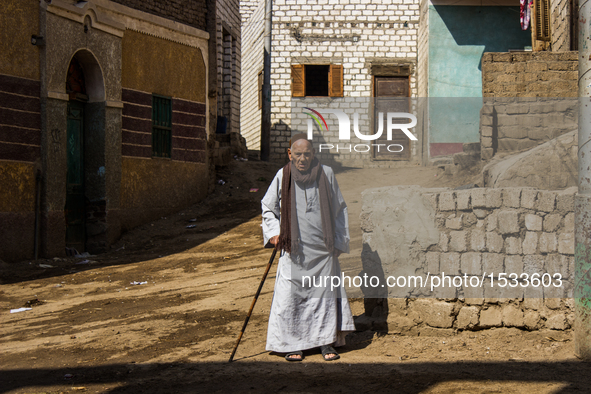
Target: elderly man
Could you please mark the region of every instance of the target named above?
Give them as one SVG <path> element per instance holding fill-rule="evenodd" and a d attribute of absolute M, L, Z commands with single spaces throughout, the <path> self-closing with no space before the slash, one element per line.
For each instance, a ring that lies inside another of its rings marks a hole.
<path fill-rule="evenodd" d="M 338 257 L 342 252 L 349 253 L 349 239 L 347 209 L 332 169 L 319 163 L 318 159 L 314 157 L 314 148 L 304 133 L 292 137 L 293 142 L 288 152 L 290 162 L 277 173 L 262 201 L 264 242 L 267 247 L 275 246 L 282 251 L 278 266 L 267 336 L 267 350 L 286 354 L 287 361 L 302 361 L 303 355 L 302 350 L 320 347 L 324 359 L 330 361 L 341 358 L 332 346 L 342 346 L 347 332 L 355 331 L 353 318 L 343 285 L 331 286 L 332 281 L 324 278 L 342 277 Z"/>

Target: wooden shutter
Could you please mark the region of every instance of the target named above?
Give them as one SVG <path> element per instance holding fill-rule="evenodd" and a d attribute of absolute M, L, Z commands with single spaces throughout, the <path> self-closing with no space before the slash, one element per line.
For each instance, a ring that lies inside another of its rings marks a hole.
<path fill-rule="evenodd" d="M 259 104 L 258 108 L 261 109 L 262 109 L 263 99 L 262 95 L 264 79 L 263 76 L 263 71 L 260 71 L 258 74 L 258 104 Z"/>
<path fill-rule="evenodd" d="M 292 94 L 292 97 L 305 97 L 305 74 L 304 65 L 301 64 L 291 65 Z"/>
<path fill-rule="evenodd" d="M 332 65 L 331 63 L 329 74 L 329 97 L 344 97 L 343 80 L 343 65 Z"/>
<path fill-rule="evenodd" d="M 535 33 L 535 39 L 541 41 L 546 41 L 546 42 L 551 40 L 550 33 L 550 13 L 549 0 L 534 0 L 534 15 L 535 21 L 534 25 Z"/>

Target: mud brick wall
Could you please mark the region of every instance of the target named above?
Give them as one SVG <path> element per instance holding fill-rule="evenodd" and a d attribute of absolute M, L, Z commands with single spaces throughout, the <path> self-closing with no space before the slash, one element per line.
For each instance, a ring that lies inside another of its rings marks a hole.
<path fill-rule="evenodd" d="M 384 307 L 385 293 L 381 293 L 383 301 L 366 300 L 366 312 L 358 323 L 371 325 L 397 333 L 450 334 L 455 330 L 476 330 L 497 327 L 515 327 L 529 330 L 546 329 L 565 330 L 573 326 L 572 277 L 574 273 L 574 198 L 576 188 L 559 191 L 548 191 L 531 188 L 481 188 L 465 190 L 437 189 L 425 189 L 415 186 L 370 189 L 363 193 L 362 225 L 364 245 L 362 259 L 365 272 L 370 274 L 381 269 L 384 275 L 439 275 L 443 272 L 451 277 L 480 276 L 486 273 L 484 286 L 465 286 L 442 288 L 431 294 L 420 288 L 416 289 L 407 297 L 397 299 L 389 288 L 388 308 Z M 562 286 L 491 287 L 488 275 L 494 272 L 494 281 L 498 284 L 498 273 L 562 274 L 565 280 Z M 381 266 L 376 270 L 377 261 Z"/>
<path fill-rule="evenodd" d="M 163 17 L 174 21 L 192 26 L 202 30 L 206 30 L 206 26 L 207 4 L 206 0 L 192 0 L 188 1 L 176 0 L 110 0 L 112 1 L 140 11 Z"/>
<path fill-rule="evenodd" d="M 577 51 L 565 52 L 484 53 L 482 60 L 482 71 L 484 104 L 481 114 L 481 123 L 480 127 L 482 160 L 488 161 L 498 152 L 511 152 L 529 149 L 565 133 L 577 129 L 577 102 L 573 99 L 579 95 L 577 82 L 578 74 Z"/>
<path fill-rule="evenodd" d="M 508 53 L 484 53 L 482 59 L 483 97 L 578 97 L 578 87 L 577 83 L 578 73 L 577 52 L 571 51 L 569 52 L 530 52 Z"/>

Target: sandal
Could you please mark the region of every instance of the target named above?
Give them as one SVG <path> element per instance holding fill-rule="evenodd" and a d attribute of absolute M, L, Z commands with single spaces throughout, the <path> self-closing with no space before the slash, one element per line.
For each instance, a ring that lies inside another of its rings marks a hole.
<path fill-rule="evenodd" d="M 323 357 L 325 361 L 331 361 L 336 360 L 340 358 L 340 356 L 331 345 L 325 345 L 320 347 L 321 352 Z M 330 357 L 325 356 L 329 354 L 334 354 L 334 355 Z"/>
<path fill-rule="evenodd" d="M 285 358 L 286 360 L 291 362 L 302 361 L 303 359 L 303 352 L 301 351 L 295 351 L 287 354 L 286 354 Z M 300 358 L 294 358 L 290 356 L 294 356 L 299 354 Z"/>

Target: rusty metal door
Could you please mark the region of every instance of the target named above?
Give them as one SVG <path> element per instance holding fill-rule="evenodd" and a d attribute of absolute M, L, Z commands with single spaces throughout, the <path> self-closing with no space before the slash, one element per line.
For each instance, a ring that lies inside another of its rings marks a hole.
<path fill-rule="evenodd" d="M 383 112 L 383 131 L 382 135 L 375 143 L 385 145 L 373 149 L 374 159 L 383 160 L 410 160 L 410 147 L 409 138 L 400 130 L 394 130 L 392 134 L 392 140 L 387 140 L 387 112 L 399 112 L 408 113 L 410 108 L 409 98 L 410 94 L 409 77 L 375 77 L 374 82 L 374 135 L 378 131 L 378 114 Z M 407 123 L 409 119 L 399 119 L 397 122 L 395 118 L 394 123 L 403 123 Z M 391 147 L 389 151 L 387 147 L 396 144 L 402 146 L 402 150 L 398 147 Z"/>

